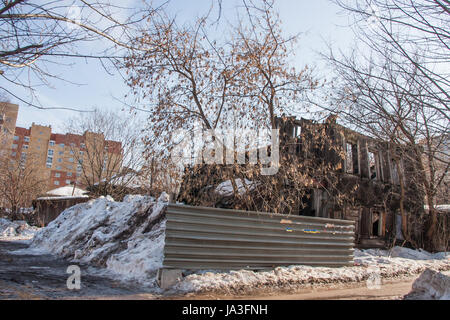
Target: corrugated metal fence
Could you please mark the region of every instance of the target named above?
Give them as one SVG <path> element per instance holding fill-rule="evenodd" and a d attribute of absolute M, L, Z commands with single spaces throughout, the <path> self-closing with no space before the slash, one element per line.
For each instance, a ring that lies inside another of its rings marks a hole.
<path fill-rule="evenodd" d="M 219 270 L 242 269 L 262 269 L 301 264 L 305 265 L 339 267 L 353 264 L 354 229 L 354 222 L 350 221 L 300 216 L 289 216 L 276 214 L 175 205 L 170 205 L 167 212 L 166 241 L 164 252 L 164 268 L 188 269 L 215 269 Z"/>

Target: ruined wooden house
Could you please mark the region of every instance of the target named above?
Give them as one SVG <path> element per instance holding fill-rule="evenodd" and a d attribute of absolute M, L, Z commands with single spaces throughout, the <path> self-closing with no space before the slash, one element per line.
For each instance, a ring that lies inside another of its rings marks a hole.
<path fill-rule="evenodd" d="M 386 247 L 395 240 L 402 239 L 399 207 L 400 203 L 400 179 L 403 179 L 403 184 L 406 188 L 405 192 L 411 196 L 404 204 L 404 208 L 408 211 L 410 219 L 408 222 L 411 233 L 419 240 L 422 236 L 423 224 L 419 219 L 423 214 L 423 194 L 414 188 L 416 184 L 409 183 L 413 169 L 407 158 L 400 159 L 400 167 L 394 160 L 395 148 L 386 142 L 371 138 L 337 124 L 333 118 L 329 118 L 325 123 L 319 123 L 304 119 L 298 120 L 291 118 L 279 118 L 276 123 L 280 131 L 280 155 L 289 155 L 298 159 L 300 163 L 308 161 L 313 164 L 327 162 L 333 170 L 328 173 L 336 178 L 334 188 L 328 188 L 325 179 L 315 177 L 316 182 L 308 189 L 308 196 L 299 198 L 300 205 L 294 214 L 340 219 L 354 220 L 356 224 L 356 246 L 361 247 Z M 179 195 L 178 200 L 190 205 L 212 205 L 204 201 L 221 181 L 226 170 L 233 170 L 231 166 L 219 166 L 201 165 L 197 170 L 187 169 Z M 215 206 L 233 208 L 237 204 L 229 197 L 211 204 Z M 352 195 L 347 197 L 340 197 L 345 194 Z M 398 172 L 399 167 L 402 172 Z"/>

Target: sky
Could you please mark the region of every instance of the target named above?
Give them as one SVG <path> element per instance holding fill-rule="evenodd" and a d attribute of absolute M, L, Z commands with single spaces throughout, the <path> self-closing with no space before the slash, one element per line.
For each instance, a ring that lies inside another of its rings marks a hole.
<path fill-rule="evenodd" d="M 276 4 L 283 24 L 282 28 L 286 35 L 302 33 L 292 60 L 292 64 L 299 69 L 306 65 L 317 66 L 317 70 L 322 74 L 326 73 L 324 63 L 320 61 L 317 53 L 327 49 L 326 43 L 330 42 L 337 48 L 343 48 L 351 46 L 354 40 L 353 32 L 348 26 L 348 17 L 343 14 L 337 6 L 328 0 L 277 0 Z M 109 75 L 97 60 L 72 59 L 64 61 L 64 65 L 51 65 L 51 71 L 60 75 L 72 83 L 55 80 L 51 80 L 51 87 L 40 86 L 36 91 L 42 106 L 57 108 L 63 107 L 87 110 L 107 108 L 121 112 L 125 95 L 130 90 L 119 75 Z M 64 110 L 41 110 L 27 106 L 11 97 L 11 102 L 20 104 L 17 126 L 28 127 L 34 122 L 43 125 L 51 125 L 54 132 L 65 132 L 65 123 L 72 117 L 77 116 L 76 112 Z M 173 0 L 169 5 L 170 12 L 187 21 L 201 14 L 208 7 L 210 0 Z M 231 8 L 234 0 L 225 0 L 224 15 L 233 15 Z M 28 95 L 25 90 L 6 84 L 7 88 L 22 96 Z M 128 0 L 128 5 L 139 0 Z M 145 112 L 141 118 L 145 121 Z"/>

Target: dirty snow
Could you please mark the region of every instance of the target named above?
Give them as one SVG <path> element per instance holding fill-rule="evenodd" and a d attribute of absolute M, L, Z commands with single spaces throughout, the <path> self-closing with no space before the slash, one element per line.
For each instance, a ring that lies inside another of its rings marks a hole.
<path fill-rule="evenodd" d="M 229 196 L 233 195 L 233 188 L 232 184 L 230 180 L 228 180 L 221 183 L 217 186 L 215 191 L 222 196 Z M 238 192 L 241 195 L 245 194 L 246 190 L 246 187 L 250 190 L 254 189 L 255 185 L 255 183 L 249 180 L 245 179 L 243 184 L 242 179 L 238 178 L 235 181 Z"/>
<path fill-rule="evenodd" d="M 439 270 L 450 270 L 450 258 L 446 253 L 431 254 L 427 252 L 395 247 L 392 251 L 376 250 L 355 250 L 355 266 L 349 267 L 334 268 L 303 266 L 278 267 L 273 270 L 257 272 L 247 270 L 233 271 L 225 273 L 207 272 L 202 272 L 185 277 L 182 281 L 175 285 L 174 289 L 184 292 L 193 292 L 197 293 L 214 292 L 226 294 L 250 294 L 260 289 L 264 290 L 279 289 L 291 290 L 310 285 L 357 282 L 366 281 L 369 286 L 378 280 L 402 276 L 418 274 L 428 268 Z"/>
<path fill-rule="evenodd" d="M 30 226 L 24 221 L 11 221 L 7 219 L 0 218 L 0 240 L 29 240 L 33 238 L 35 234 L 39 231 L 39 228 Z"/>
<path fill-rule="evenodd" d="M 110 197 L 103 197 L 80 204 L 67 209 L 46 227 L 37 233 L 29 248 L 41 250 L 61 256 L 75 262 L 85 263 L 104 268 L 124 280 L 137 280 L 146 285 L 154 286 L 156 281 L 156 272 L 162 266 L 165 230 L 165 211 L 169 198 L 164 192 L 155 203 L 153 198 L 147 196 L 133 195 L 126 196 L 122 202 L 116 202 Z"/>
<path fill-rule="evenodd" d="M 64 186 L 66 187 L 62 187 L 52 190 L 51 190 L 46 193 L 50 196 L 55 196 L 68 197 L 72 196 L 81 197 L 89 197 L 86 195 L 87 191 L 71 186 Z"/>
<path fill-rule="evenodd" d="M 412 286 L 412 291 L 404 297 L 407 300 L 450 300 L 450 276 L 444 274 L 430 269 L 426 269 L 415 281 Z"/>

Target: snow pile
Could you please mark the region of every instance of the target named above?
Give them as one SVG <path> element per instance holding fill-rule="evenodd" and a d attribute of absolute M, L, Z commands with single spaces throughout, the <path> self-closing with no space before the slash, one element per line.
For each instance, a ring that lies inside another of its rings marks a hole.
<path fill-rule="evenodd" d="M 413 284 L 412 290 L 409 294 L 405 296 L 405 299 L 410 300 L 450 300 L 450 277 L 448 276 L 430 269 L 426 269 Z"/>
<path fill-rule="evenodd" d="M 116 202 L 110 197 L 103 197 L 80 204 L 67 209 L 36 235 L 31 244 L 31 249 L 38 249 L 62 256 L 75 262 L 86 263 L 105 268 L 123 279 L 140 281 L 147 285 L 155 285 L 157 270 L 162 267 L 165 233 L 165 211 L 169 198 L 167 194 L 163 192 L 156 203 L 152 197 L 144 196 L 126 196 L 122 202 Z"/>
<path fill-rule="evenodd" d="M 39 228 L 30 226 L 24 221 L 11 221 L 7 219 L 0 218 L 0 240 L 27 240 L 32 239 L 35 234 L 39 231 Z"/>
<path fill-rule="evenodd" d="M 216 187 L 215 192 L 221 195 L 222 196 L 229 196 L 233 195 L 233 190 L 232 181 L 228 180 L 221 183 Z M 250 191 L 254 189 L 255 185 L 255 183 L 249 180 L 245 179 L 243 184 L 242 179 L 238 178 L 235 181 L 238 193 L 241 195 L 245 194 L 247 189 Z"/>
<path fill-rule="evenodd" d="M 71 196 L 78 197 L 89 197 L 85 195 L 87 191 L 71 186 L 64 186 L 66 187 L 61 187 L 47 192 L 46 194 L 50 196 L 56 196 L 67 197 Z"/>
<path fill-rule="evenodd" d="M 187 276 L 182 281 L 175 285 L 174 289 L 184 292 L 194 292 L 198 293 L 215 292 L 226 294 L 249 294 L 259 290 L 269 290 L 274 289 L 293 290 L 312 285 L 357 282 L 366 281 L 370 285 L 369 281 L 386 278 L 392 278 L 409 275 L 418 274 L 428 268 L 433 268 L 437 270 L 450 270 L 450 258 L 444 253 L 433 255 L 424 251 L 417 251 L 396 247 L 391 252 L 393 256 L 389 256 L 389 251 L 377 250 L 355 250 L 355 266 L 349 267 L 334 268 L 303 266 L 278 267 L 273 270 L 257 272 L 245 270 L 233 271 L 226 273 L 204 272 Z"/>
<path fill-rule="evenodd" d="M 377 249 L 356 250 L 354 254 L 356 258 L 355 261 L 361 260 L 362 263 L 366 263 L 370 261 L 375 262 L 379 261 L 383 261 L 384 257 L 398 258 L 402 258 L 412 260 L 441 260 L 446 258 L 450 256 L 450 253 L 442 252 L 433 254 L 421 249 L 417 250 L 401 247 L 395 247 L 389 251 Z"/>

